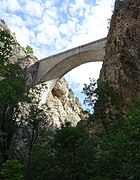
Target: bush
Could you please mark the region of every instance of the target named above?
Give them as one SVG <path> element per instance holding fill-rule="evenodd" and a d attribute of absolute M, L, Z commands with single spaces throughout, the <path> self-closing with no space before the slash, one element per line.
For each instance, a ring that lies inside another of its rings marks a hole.
<path fill-rule="evenodd" d="M 27 53 L 32 54 L 33 54 L 33 48 L 31 46 L 27 45 L 26 49 Z"/>
<path fill-rule="evenodd" d="M 1 172 L 2 173 L 0 173 L 5 180 L 23 180 L 23 171 L 22 173 L 23 165 L 17 160 L 7 160 L 3 165 Z"/>

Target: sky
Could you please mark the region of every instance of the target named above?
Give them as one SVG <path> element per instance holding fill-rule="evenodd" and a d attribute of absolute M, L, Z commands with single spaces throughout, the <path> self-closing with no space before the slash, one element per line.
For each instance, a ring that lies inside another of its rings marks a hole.
<path fill-rule="evenodd" d="M 41 59 L 48 56 L 67 50 L 71 48 L 91 42 L 98 39 L 106 37 L 108 32 L 109 26 L 109 20 L 111 17 L 114 6 L 115 0 L 0 0 L 0 19 L 3 19 L 11 30 L 11 31 L 15 33 L 18 41 L 23 47 L 30 45 L 34 51 L 34 55 Z M 68 73 L 64 76 L 68 83 L 70 88 L 74 91 L 75 95 L 79 98 L 82 104 L 84 97 L 81 93 L 84 83 L 89 83 L 89 78 L 98 79 L 100 70 L 102 65 L 102 62 L 95 62 L 93 63 L 88 63 L 80 66 L 74 69 Z"/>

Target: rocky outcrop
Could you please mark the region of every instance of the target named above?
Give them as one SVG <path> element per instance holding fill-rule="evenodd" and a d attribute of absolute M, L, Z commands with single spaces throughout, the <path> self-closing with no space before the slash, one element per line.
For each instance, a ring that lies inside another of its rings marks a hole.
<path fill-rule="evenodd" d="M 86 119 L 85 118 L 85 114 L 84 116 L 83 111 L 79 101 L 78 98 L 75 97 L 74 94 L 71 89 L 69 89 L 67 82 L 66 83 L 65 79 L 61 79 L 61 80 L 57 82 L 56 86 L 54 87 L 52 91 L 49 95 L 47 99 L 46 104 L 48 108 L 47 113 L 47 115 L 51 121 L 51 123 L 55 125 L 60 127 L 61 123 L 64 123 L 65 121 L 66 120 L 71 122 L 74 127 L 80 120 Z"/>
<path fill-rule="evenodd" d="M 49 123 L 51 127 L 60 127 L 63 122 L 64 124 L 65 120 L 70 121 L 75 126 L 79 121 L 84 119 L 85 115 L 84 116 L 83 111 L 79 101 L 74 95 L 71 89 L 69 89 L 67 82 L 63 79 L 61 79 L 56 85 L 54 88 L 47 97 L 45 104 L 46 104 L 46 108 L 44 108 L 45 113 L 47 116 L 47 120 Z M 15 62 L 19 62 L 22 67 L 26 69 L 27 68 L 31 65 L 38 61 L 38 59 L 32 54 L 27 52 L 27 50 L 20 45 L 10 30 L 3 21 L 0 21 L 0 29 L 6 31 L 7 31 L 14 37 L 15 43 L 13 47 L 12 55 L 10 58 L 10 62 L 14 63 Z M 42 85 L 42 89 L 39 90 L 42 91 L 42 95 L 47 92 L 47 87 Z M 30 84 L 29 79 L 33 77 L 27 77 L 29 78 L 25 80 Z M 28 104 L 25 104 L 25 107 L 26 105 L 28 110 Z"/>
<path fill-rule="evenodd" d="M 108 34 L 106 47 L 105 50 L 106 54 L 104 58 L 103 64 L 100 75 L 100 81 L 103 81 L 107 79 L 111 81 L 113 84 L 114 88 L 118 90 L 122 102 L 126 102 L 126 100 L 128 100 L 132 97 L 136 97 L 134 98 L 140 97 L 140 1 L 138 0 L 116 0 L 114 12 L 111 20 L 110 29 Z"/>

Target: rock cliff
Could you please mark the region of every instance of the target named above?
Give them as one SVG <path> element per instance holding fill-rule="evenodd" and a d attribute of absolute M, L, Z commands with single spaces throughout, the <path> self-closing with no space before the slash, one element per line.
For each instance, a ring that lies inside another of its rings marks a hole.
<path fill-rule="evenodd" d="M 108 34 L 106 47 L 105 50 L 106 53 L 104 59 L 103 64 L 100 75 L 100 81 L 102 81 L 106 79 L 110 80 L 113 84 L 114 88 L 117 89 L 120 95 L 120 98 L 122 102 L 126 102 L 126 100 L 128 100 L 132 97 L 136 97 L 134 98 L 140 97 L 140 1 L 138 0 L 116 0 L 114 12 L 111 20 L 110 29 Z"/>
<path fill-rule="evenodd" d="M 49 95 L 47 99 L 46 104 L 48 108 L 47 113 L 47 115 L 51 121 L 51 123 L 55 125 L 55 126 L 59 126 L 66 120 L 71 122 L 74 126 L 81 120 L 85 119 L 82 108 L 78 99 L 78 98 L 75 97 L 74 94 L 71 89 L 69 89 L 67 82 L 66 83 L 65 79 L 61 79 L 61 80 L 57 82 L 57 83 L 50 94 Z"/>
<path fill-rule="evenodd" d="M 75 97 L 71 89 L 69 89 L 67 82 L 63 79 L 61 79 L 56 85 L 49 95 L 48 95 L 45 105 L 46 103 L 46 108 L 44 109 L 45 113 L 47 116 L 47 121 L 50 122 L 51 127 L 60 127 L 61 123 L 64 123 L 65 121 L 66 120 L 71 121 L 72 125 L 75 126 L 79 121 L 84 119 L 85 116 L 84 116 L 82 108 L 78 99 L 78 98 Z M 16 39 L 10 30 L 3 21 L 0 21 L 0 29 L 10 32 L 10 33 L 14 38 L 16 43 L 15 43 L 10 61 L 13 62 L 18 61 L 24 69 L 25 68 L 26 68 L 37 61 L 39 60 L 34 56 L 34 55 L 30 53 L 18 43 Z M 47 92 L 47 88 L 42 90 L 44 94 L 46 90 Z"/>

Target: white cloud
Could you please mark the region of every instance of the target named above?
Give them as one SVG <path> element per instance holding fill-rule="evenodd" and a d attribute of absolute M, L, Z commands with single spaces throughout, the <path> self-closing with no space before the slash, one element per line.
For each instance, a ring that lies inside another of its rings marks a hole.
<path fill-rule="evenodd" d="M 30 45 L 30 33 L 28 29 L 24 27 L 24 28 L 21 29 L 20 27 L 16 26 L 11 26 L 12 31 L 15 32 L 17 39 L 20 44 L 22 44 L 22 46 L 26 47 L 29 43 Z"/>
<path fill-rule="evenodd" d="M 20 17 L 14 14 L 10 15 L 9 16 L 9 20 L 8 21 L 10 25 L 11 27 L 11 25 L 15 27 L 21 27 L 21 28 L 26 26 L 26 22 Z"/>
<path fill-rule="evenodd" d="M 70 48 L 82 45 L 82 44 L 86 44 L 86 42 L 89 42 L 91 40 L 89 36 L 87 35 L 89 34 L 82 34 L 80 35 L 73 35 L 71 39 L 71 43 L 69 47 Z"/>
<path fill-rule="evenodd" d="M 84 0 L 77 0 L 77 2 L 76 0 L 74 4 L 71 3 L 69 11 L 71 16 L 74 17 L 72 16 L 77 17 L 83 16 L 84 8 L 88 5 L 85 4 Z"/>
<path fill-rule="evenodd" d="M 56 13 L 58 13 L 58 11 L 57 7 L 53 6 L 49 6 L 51 7 L 44 8 L 46 9 L 44 10 L 42 19 L 44 22 L 48 22 L 48 17 L 49 19 L 49 24 L 51 19 L 54 24 L 54 20 L 56 20 L 59 16 L 60 15 Z"/>
<path fill-rule="evenodd" d="M 16 0 L 2 0 L 0 4 L 1 8 L 4 10 L 8 10 L 13 12 L 16 11 L 21 10 L 21 7 L 18 1 Z"/>
<path fill-rule="evenodd" d="M 39 19 L 42 15 L 44 8 L 42 3 L 34 1 L 29 1 L 31 0 L 27 1 L 26 2 L 24 8 L 24 13 L 26 13 L 32 16 L 39 17 Z"/>
<path fill-rule="evenodd" d="M 59 39 L 60 37 L 60 33 L 57 28 L 56 26 L 50 24 L 44 23 L 40 24 L 37 28 L 37 30 L 38 32 L 36 37 L 37 43 L 41 44 L 52 45 L 50 46 L 54 45 L 54 43 L 55 39 Z"/>

